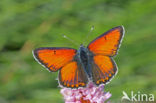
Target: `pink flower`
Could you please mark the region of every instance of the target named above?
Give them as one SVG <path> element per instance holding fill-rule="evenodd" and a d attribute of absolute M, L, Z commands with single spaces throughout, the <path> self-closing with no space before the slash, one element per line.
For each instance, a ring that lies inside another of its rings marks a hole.
<path fill-rule="evenodd" d="M 109 92 L 105 92 L 103 91 L 104 89 L 104 85 L 102 84 L 98 86 L 95 85 L 91 82 L 89 82 L 87 86 L 84 88 L 73 89 L 69 88 L 63 88 L 62 87 L 61 92 L 64 97 L 65 101 L 65 103 L 103 103 L 108 99 L 112 96 L 111 95 Z"/>

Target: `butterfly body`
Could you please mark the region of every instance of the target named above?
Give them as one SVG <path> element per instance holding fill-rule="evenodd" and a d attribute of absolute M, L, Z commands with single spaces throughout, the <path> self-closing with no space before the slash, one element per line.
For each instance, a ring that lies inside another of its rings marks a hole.
<path fill-rule="evenodd" d="M 35 49 L 33 52 L 34 58 L 41 64 L 50 71 L 53 72 L 59 71 L 59 84 L 62 86 L 72 88 L 85 87 L 89 81 L 92 81 L 97 85 L 108 83 L 117 72 L 117 67 L 115 61 L 111 58 L 115 55 L 116 55 L 121 42 L 122 38 L 124 34 L 124 29 L 121 25 L 110 30 L 98 37 L 94 40 L 86 47 L 82 45 L 79 46 L 81 47 L 77 50 L 72 48 L 60 47 L 46 47 Z"/>
<path fill-rule="evenodd" d="M 82 45 L 81 45 L 77 53 L 77 58 L 78 56 L 79 60 L 83 67 L 85 72 L 90 79 L 91 77 L 91 71 L 90 58 L 92 55 L 90 51 L 89 53 L 89 50 Z"/>

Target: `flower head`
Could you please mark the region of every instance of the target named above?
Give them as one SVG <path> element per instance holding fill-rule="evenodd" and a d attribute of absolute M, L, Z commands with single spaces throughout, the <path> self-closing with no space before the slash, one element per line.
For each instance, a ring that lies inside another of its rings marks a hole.
<path fill-rule="evenodd" d="M 105 92 L 103 91 L 104 89 L 104 84 L 98 85 L 100 86 L 96 86 L 91 82 L 89 82 L 87 86 L 84 88 L 73 89 L 69 88 L 63 88 L 61 89 L 61 93 L 63 94 L 65 101 L 65 103 L 103 103 L 108 99 L 112 96 L 111 95 L 109 92 Z"/>

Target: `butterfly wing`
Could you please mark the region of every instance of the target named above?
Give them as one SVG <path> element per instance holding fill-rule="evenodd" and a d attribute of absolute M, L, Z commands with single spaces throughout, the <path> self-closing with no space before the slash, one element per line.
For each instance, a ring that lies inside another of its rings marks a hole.
<path fill-rule="evenodd" d="M 122 38 L 124 33 L 124 28 L 121 26 L 117 26 L 119 27 L 116 27 L 112 29 L 98 37 L 94 40 L 88 45 L 88 49 L 94 54 L 100 54 L 108 56 L 112 56 L 116 55 L 118 49 Z"/>
<path fill-rule="evenodd" d="M 50 71 L 54 72 L 60 69 L 66 64 L 72 61 L 74 57 L 76 54 L 77 50 L 70 48 L 55 48 L 50 47 L 46 48 L 39 48 L 34 50 L 33 53 L 34 57 L 36 60 Z"/>
<path fill-rule="evenodd" d="M 36 60 L 49 70 L 53 72 L 60 70 L 59 73 L 59 83 L 64 86 L 67 87 L 74 88 L 81 87 L 85 86 L 88 81 L 87 77 L 81 63 L 79 63 L 79 61 L 75 58 L 78 58 L 76 54 L 77 50 L 69 48 L 52 48 L 48 47 L 50 48 L 39 48 L 33 51 L 33 54 Z"/>
<path fill-rule="evenodd" d="M 117 51 L 121 42 L 122 38 L 124 34 L 124 28 L 121 26 L 117 26 L 119 27 L 116 27 L 103 34 L 94 40 L 88 45 L 88 50 L 90 51 L 91 57 L 90 55 L 91 60 L 92 72 L 93 81 L 98 85 L 102 83 L 106 83 L 108 81 L 115 75 L 117 71 L 117 67 L 115 63 L 111 57 L 117 54 Z"/>
<path fill-rule="evenodd" d="M 110 81 L 110 79 L 114 76 L 117 71 L 117 67 L 115 63 L 111 57 L 101 55 L 97 55 L 93 57 L 93 61 L 91 65 L 92 65 L 92 75 L 93 79 L 92 77 L 94 83 L 97 85 L 102 84 L 100 83 L 105 83 L 109 81 Z"/>
<path fill-rule="evenodd" d="M 75 88 L 82 87 L 86 86 L 86 85 L 88 81 L 87 76 L 84 70 L 84 69 L 81 64 L 78 63 L 80 62 L 74 61 L 71 62 L 63 67 L 59 72 L 59 80 L 60 84 L 66 87 Z"/>

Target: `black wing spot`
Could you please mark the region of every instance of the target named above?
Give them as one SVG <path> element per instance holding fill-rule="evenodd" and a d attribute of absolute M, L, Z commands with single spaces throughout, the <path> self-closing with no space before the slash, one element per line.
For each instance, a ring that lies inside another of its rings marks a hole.
<path fill-rule="evenodd" d="M 107 40 L 106 36 L 104 36 L 104 39 Z"/>
<path fill-rule="evenodd" d="M 54 49 L 54 54 L 56 54 L 56 51 Z"/>

